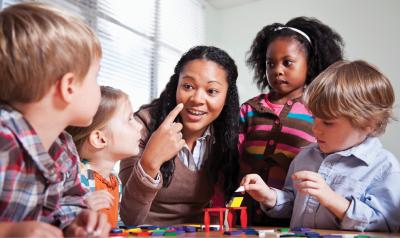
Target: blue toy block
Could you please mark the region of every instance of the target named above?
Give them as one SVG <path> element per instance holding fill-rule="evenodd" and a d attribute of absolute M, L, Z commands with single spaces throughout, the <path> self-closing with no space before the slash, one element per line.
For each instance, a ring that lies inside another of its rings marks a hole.
<path fill-rule="evenodd" d="M 196 227 L 190 226 L 184 226 L 184 230 L 189 233 L 197 232 L 196 231 Z"/>
<path fill-rule="evenodd" d="M 233 231 L 225 231 L 224 234 L 227 235 L 234 236 L 242 234 L 242 231 L 240 230 L 237 230 Z"/>
<path fill-rule="evenodd" d="M 295 227 L 296 228 L 292 228 L 291 231 L 296 232 L 309 232 L 312 230 L 309 228 Z"/>
<path fill-rule="evenodd" d="M 123 233 L 123 230 L 118 228 L 112 228 L 110 231 L 110 233 L 116 234 L 117 233 Z"/>

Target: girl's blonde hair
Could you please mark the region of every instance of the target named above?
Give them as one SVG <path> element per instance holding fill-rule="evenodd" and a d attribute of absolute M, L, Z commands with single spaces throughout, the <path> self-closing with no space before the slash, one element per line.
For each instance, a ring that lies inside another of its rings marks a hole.
<path fill-rule="evenodd" d="M 72 136 L 77 148 L 78 152 L 80 153 L 83 145 L 88 138 L 90 134 L 93 130 L 100 129 L 104 129 L 107 123 L 112 117 L 115 113 L 117 108 L 124 102 L 129 100 L 127 94 L 120 90 L 107 86 L 101 86 L 101 99 L 100 104 L 96 113 L 94 117 L 91 125 L 87 127 L 75 127 L 71 126 L 66 129 Z"/>
<path fill-rule="evenodd" d="M 340 61 L 333 64 L 321 73 L 306 89 L 303 98 L 305 104 L 315 117 L 321 118 L 327 120 L 343 117 L 348 118 L 354 127 L 362 129 L 371 125 L 376 129 L 372 134 L 376 136 L 383 133 L 392 115 L 393 106 L 395 99 L 393 87 L 390 82 L 378 69 L 366 62 L 361 60 L 355 61 Z"/>
<path fill-rule="evenodd" d="M 71 72 L 75 74 L 78 81 L 83 81 L 92 63 L 96 60 L 101 58 L 102 52 L 100 43 L 94 32 L 83 20 L 76 16 L 42 3 L 32 2 L 12 5 L 1 10 L 0 17 L 0 101 L 27 103 L 40 100 L 54 84 L 67 73 Z"/>

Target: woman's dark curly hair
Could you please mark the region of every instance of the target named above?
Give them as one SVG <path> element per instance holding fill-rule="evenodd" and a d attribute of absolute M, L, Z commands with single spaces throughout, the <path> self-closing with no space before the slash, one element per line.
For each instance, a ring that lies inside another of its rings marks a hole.
<path fill-rule="evenodd" d="M 302 45 L 308 59 L 308 64 L 307 77 L 305 83 L 307 85 L 321 72 L 330 65 L 335 62 L 343 59 L 343 51 L 344 43 L 340 35 L 332 29 L 315 18 L 301 17 L 290 19 L 285 25 L 280 23 L 275 23 L 266 26 L 259 32 L 254 40 L 250 49 L 247 53 L 248 56 L 246 62 L 249 67 L 255 71 L 254 80 L 257 84 L 258 87 L 262 92 L 267 86 L 270 90 L 266 75 L 266 54 L 269 44 L 279 37 L 287 37 L 295 39 Z M 292 27 L 302 31 L 311 39 L 311 45 L 305 37 L 293 30 L 286 28 L 278 30 L 279 27 Z"/>
<path fill-rule="evenodd" d="M 225 194 L 226 199 L 232 194 L 237 184 L 239 164 L 238 163 L 238 153 L 237 148 L 239 124 L 239 101 L 236 83 L 238 75 L 237 68 L 233 59 L 224 51 L 218 48 L 209 46 L 197 46 L 192 48 L 182 56 L 175 67 L 174 72 L 159 98 L 153 100 L 150 104 L 142 106 L 141 109 L 151 107 L 150 112 L 154 122 L 150 127 L 150 133 L 154 132 L 164 120 L 169 113 L 176 105 L 176 93 L 180 74 L 187 63 L 193 60 L 200 59 L 214 62 L 222 67 L 227 72 L 228 89 L 225 104 L 219 116 L 212 122 L 213 126 L 215 142 L 212 146 L 209 159 L 206 160 L 205 165 L 211 180 L 214 184 L 222 180 L 224 184 L 218 183 L 222 188 Z M 170 184 L 175 167 L 175 161 L 174 159 L 164 162 L 160 169 L 163 179 L 163 186 L 166 187 Z"/>

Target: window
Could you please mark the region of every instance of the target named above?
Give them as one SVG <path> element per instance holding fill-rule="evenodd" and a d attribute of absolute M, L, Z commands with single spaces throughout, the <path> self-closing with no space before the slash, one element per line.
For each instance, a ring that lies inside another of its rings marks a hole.
<path fill-rule="evenodd" d="M 83 17 L 92 28 L 97 32 L 103 48 L 103 57 L 98 81 L 102 85 L 109 85 L 123 90 L 129 95 L 135 110 L 159 95 L 172 74 L 174 67 L 181 55 L 191 47 L 204 43 L 204 5 L 203 0 L 42 0 L 38 2 L 45 2 L 67 10 Z M 0 5 L 4 7 L 24 0 L 3 0 Z"/>

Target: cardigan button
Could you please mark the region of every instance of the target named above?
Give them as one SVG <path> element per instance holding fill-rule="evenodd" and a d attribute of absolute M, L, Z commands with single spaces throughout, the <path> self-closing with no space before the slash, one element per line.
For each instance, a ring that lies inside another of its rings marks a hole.
<path fill-rule="evenodd" d="M 275 141 L 274 140 L 270 140 L 269 143 L 269 145 L 272 145 L 270 146 L 274 145 Z"/>

